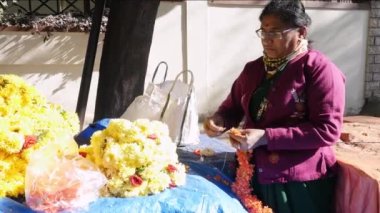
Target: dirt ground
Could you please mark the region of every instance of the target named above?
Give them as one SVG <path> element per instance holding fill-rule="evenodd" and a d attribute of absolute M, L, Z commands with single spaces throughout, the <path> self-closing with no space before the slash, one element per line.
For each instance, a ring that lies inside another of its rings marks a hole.
<path fill-rule="evenodd" d="M 380 181 L 380 117 L 366 116 L 349 116 L 344 118 L 344 123 L 341 138 L 342 142 L 340 142 L 335 146 L 336 154 L 338 159 L 353 165 L 357 168 L 363 171 L 374 178 Z"/>

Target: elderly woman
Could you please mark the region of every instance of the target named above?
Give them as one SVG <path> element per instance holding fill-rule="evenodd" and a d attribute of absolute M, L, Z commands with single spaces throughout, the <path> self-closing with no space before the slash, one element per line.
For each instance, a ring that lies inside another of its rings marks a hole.
<path fill-rule="evenodd" d="M 255 174 L 251 182 L 255 193 L 265 204 L 270 206 L 275 212 L 283 213 L 312 212 L 331 212 L 333 208 L 334 187 L 336 160 L 332 146 L 336 143 L 340 135 L 344 111 L 345 97 L 345 78 L 341 71 L 325 56 L 320 52 L 308 48 L 307 33 L 311 20 L 300 1 L 279 1 L 273 0 L 265 7 L 260 16 L 261 26 L 256 32 L 262 42 L 263 50 L 263 56 L 246 64 L 243 70 L 232 86 L 230 93 L 215 113 L 204 122 L 205 132 L 210 136 L 217 136 L 232 127 L 236 127 L 244 119 L 241 135 L 230 134 L 233 144 L 237 149 L 248 150 L 254 150 L 252 161 L 255 165 Z"/>

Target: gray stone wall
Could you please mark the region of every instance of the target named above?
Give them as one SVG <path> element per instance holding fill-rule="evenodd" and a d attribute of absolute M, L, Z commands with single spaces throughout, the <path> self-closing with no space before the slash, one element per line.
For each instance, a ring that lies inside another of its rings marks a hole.
<path fill-rule="evenodd" d="M 380 1 L 371 1 L 370 17 L 369 24 L 368 48 L 367 67 L 365 79 L 365 96 L 366 100 L 371 101 L 380 101 Z"/>

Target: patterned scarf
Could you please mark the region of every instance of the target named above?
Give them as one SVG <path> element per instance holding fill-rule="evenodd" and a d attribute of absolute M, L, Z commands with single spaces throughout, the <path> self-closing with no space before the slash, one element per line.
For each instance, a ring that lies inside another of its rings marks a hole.
<path fill-rule="evenodd" d="M 296 56 L 305 52 L 308 50 L 308 42 L 306 39 L 302 39 L 296 49 L 291 53 L 285 57 L 278 59 L 271 59 L 264 54 L 263 59 L 266 72 L 266 76 L 258 87 L 255 91 L 251 98 L 249 106 L 251 116 L 254 121 L 257 122 L 261 120 L 262 116 L 266 110 L 268 103 L 267 96 L 270 89 L 273 85 L 275 81 L 280 75 L 283 71 L 289 61 L 296 57 Z"/>

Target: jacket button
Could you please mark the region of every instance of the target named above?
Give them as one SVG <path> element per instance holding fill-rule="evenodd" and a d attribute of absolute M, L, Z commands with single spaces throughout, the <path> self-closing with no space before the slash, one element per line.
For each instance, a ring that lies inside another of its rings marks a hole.
<path fill-rule="evenodd" d="M 277 164 L 279 161 L 279 157 L 278 153 L 274 152 L 271 152 L 271 154 L 269 154 L 268 158 L 269 162 L 273 164 Z"/>
<path fill-rule="evenodd" d="M 258 172 L 262 173 L 264 171 L 262 170 L 264 169 L 260 168 L 259 167 Z"/>

